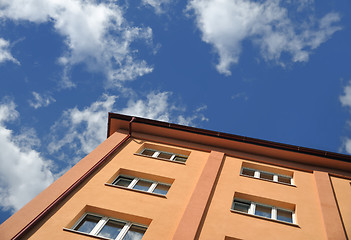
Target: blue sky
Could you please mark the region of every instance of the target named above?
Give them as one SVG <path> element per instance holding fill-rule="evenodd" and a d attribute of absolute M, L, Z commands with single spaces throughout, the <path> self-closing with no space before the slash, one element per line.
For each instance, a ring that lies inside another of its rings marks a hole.
<path fill-rule="evenodd" d="M 108 111 L 155 119 L 278 142 L 342 153 L 351 153 L 351 19 L 351 2 L 347 0 L 292 0 L 286 1 L 272 0 L 260 1 L 238 0 L 126 0 L 122 1 L 64 0 L 2 0 L 0 6 L 0 221 L 4 221 L 104 140 L 106 136 L 107 116 Z"/>

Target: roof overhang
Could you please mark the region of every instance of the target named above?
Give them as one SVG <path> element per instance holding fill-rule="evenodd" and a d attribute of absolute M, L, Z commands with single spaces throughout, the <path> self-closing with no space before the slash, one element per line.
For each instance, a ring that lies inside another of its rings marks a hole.
<path fill-rule="evenodd" d="M 226 133 L 213 131 L 192 127 L 149 119 L 113 113 L 109 113 L 108 126 L 108 137 L 115 132 L 121 130 L 129 131 L 129 122 L 133 119 L 132 131 L 144 134 L 152 135 L 205 145 L 210 146 L 244 152 L 258 155 L 262 155 L 277 158 L 281 158 L 285 160 L 299 159 L 302 163 L 326 167 L 330 167 L 348 171 L 351 171 L 351 156 L 343 154 L 326 151 L 303 147 L 286 144 L 264 140 Z"/>

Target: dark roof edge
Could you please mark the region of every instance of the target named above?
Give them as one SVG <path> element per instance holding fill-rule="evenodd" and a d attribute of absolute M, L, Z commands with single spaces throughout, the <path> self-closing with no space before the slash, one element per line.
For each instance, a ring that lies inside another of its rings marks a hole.
<path fill-rule="evenodd" d="M 347 162 L 351 162 L 351 155 L 342 154 L 338 153 L 303 147 L 281 143 L 265 140 L 242 136 L 238 135 L 219 132 L 208 130 L 192 127 L 171 123 L 148 119 L 140 117 L 135 117 L 133 123 L 142 123 L 150 125 L 172 129 L 198 134 L 210 136 L 215 137 L 247 143 L 261 146 L 270 147 L 283 150 L 291 151 L 328 158 Z M 131 116 L 109 112 L 109 116 L 108 135 L 110 128 L 110 118 L 113 118 L 127 121 L 129 122 L 133 116 Z"/>

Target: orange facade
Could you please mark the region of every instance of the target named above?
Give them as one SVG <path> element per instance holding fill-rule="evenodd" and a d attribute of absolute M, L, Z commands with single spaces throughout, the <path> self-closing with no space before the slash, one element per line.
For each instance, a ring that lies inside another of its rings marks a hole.
<path fill-rule="evenodd" d="M 239 138 L 240 136 L 217 133 L 209 131 L 116 114 L 110 114 L 107 140 L 29 203 L 0 226 L 0 239 L 109 239 L 178 240 L 207 239 L 211 240 L 264 239 L 351 239 L 351 160 L 350 156 L 274 143 L 253 139 Z"/>

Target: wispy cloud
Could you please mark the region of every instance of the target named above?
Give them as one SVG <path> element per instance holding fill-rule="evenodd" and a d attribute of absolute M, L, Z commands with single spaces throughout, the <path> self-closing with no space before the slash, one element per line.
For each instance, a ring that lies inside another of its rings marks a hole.
<path fill-rule="evenodd" d="M 174 106 L 171 106 L 169 102 L 169 96 L 172 94 L 169 92 L 160 92 L 158 93 L 152 92 L 147 95 L 146 99 L 131 99 L 127 104 L 127 106 L 119 111 L 123 114 L 131 115 L 153 119 L 163 121 L 170 121 L 171 115 L 170 117 L 171 112 L 174 108 Z"/>
<path fill-rule="evenodd" d="M 61 160 L 68 159 L 77 161 L 82 157 L 90 152 L 106 138 L 107 112 L 114 112 L 153 119 L 187 125 L 194 125 L 196 121 L 209 121 L 203 114 L 206 108 L 205 105 L 189 114 L 186 114 L 184 108 L 176 107 L 177 103 L 172 101 L 172 93 L 168 92 L 151 92 L 145 97 L 130 99 L 125 107 L 118 109 L 116 101 L 118 97 L 114 95 L 109 95 L 105 94 L 96 101 L 83 109 L 75 108 L 69 109 L 64 112 L 59 120 L 55 123 L 50 132 L 51 138 L 48 149 L 51 154 L 58 153 L 65 153 L 58 156 Z"/>
<path fill-rule="evenodd" d="M 338 149 L 342 152 L 344 152 L 344 150 L 347 154 L 351 154 L 351 138 L 347 137 L 344 137 L 342 140 L 342 144 L 340 149 Z"/>
<path fill-rule="evenodd" d="M 113 106 L 117 97 L 113 95 L 111 96 L 103 95 L 100 99 L 81 110 L 76 107 L 68 110 L 64 111 L 60 119 L 55 123 L 51 129 L 51 141 L 47 148 L 51 154 L 59 152 L 59 153 L 64 152 L 64 155 L 61 155 L 62 161 L 66 156 L 75 157 L 74 161 L 78 161 L 83 156 L 90 152 L 106 138 L 107 113 L 113 109 Z"/>
<path fill-rule="evenodd" d="M 160 14 L 165 13 L 171 2 L 171 0 L 142 0 L 142 4 L 145 6 L 149 6 L 153 8 L 154 9 L 156 14 Z"/>
<path fill-rule="evenodd" d="M 347 110 L 351 110 L 351 81 L 344 87 L 343 91 L 343 95 L 339 96 L 339 99 L 343 107 L 345 107 L 349 109 Z M 351 138 L 347 137 L 343 137 L 342 140 L 343 141 L 342 144 L 340 151 L 345 151 L 349 154 L 351 154 Z M 351 122 L 347 122 L 349 127 L 351 126 Z"/>
<path fill-rule="evenodd" d="M 47 107 L 50 103 L 55 102 L 57 101 L 52 97 L 46 94 L 39 95 L 41 94 L 38 93 L 33 91 L 32 94 L 34 99 L 28 101 L 30 106 L 36 109 L 40 108 L 41 107 Z"/>
<path fill-rule="evenodd" d="M 21 133 L 16 135 L 11 130 L 6 127 L 5 123 L 8 122 L 14 121 L 19 118 L 19 113 L 15 109 L 16 107 L 13 101 L 7 100 L 0 103 L 0 206 L 5 210 L 17 211 L 20 208 L 54 181 L 54 176 L 51 171 L 51 162 L 42 157 L 40 153 L 33 148 L 41 144 L 33 129 L 27 129 Z"/>
<path fill-rule="evenodd" d="M 249 99 L 246 93 L 244 92 L 239 92 L 241 93 L 237 93 L 231 96 L 232 101 L 233 100 L 242 99 L 246 101 Z"/>
<path fill-rule="evenodd" d="M 163 121 L 176 123 L 184 125 L 195 125 L 194 121 L 196 120 L 205 121 L 209 121 L 202 112 L 208 107 L 202 106 L 197 109 L 195 109 L 193 113 L 189 114 L 185 114 L 185 109 L 178 106 L 176 102 L 171 100 L 173 93 L 169 92 L 150 92 L 146 97 L 134 100 L 130 100 L 127 104 L 127 106 L 118 112 L 120 112 L 124 114 L 137 116 L 152 119 Z"/>
<path fill-rule="evenodd" d="M 10 43 L 4 39 L 2 38 L 0 38 L 0 63 L 7 61 L 10 61 L 16 64 L 20 65 L 20 62 L 12 56 L 11 52 L 10 51 Z"/>
<path fill-rule="evenodd" d="M 339 14 L 335 13 L 328 13 L 321 19 L 317 20 L 312 16 L 307 19 L 301 20 L 297 22 L 289 18 L 289 13 L 287 8 L 280 6 L 280 0 L 255 1 L 245 0 L 191 0 L 186 8 L 188 12 L 193 11 L 195 16 L 197 26 L 202 34 L 202 40 L 207 43 L 212 45 L 219 56 L 219 62 L 216 67 L 219 72 L 226 75 L 231 75 L 230 69 L 231 65 L 238 63 L 242 49 L 242 42 L 249 39 L 258 48 L 263 59 L 270 61 L 274 61 L 284 66 L 284 62 L 281 58 L 282 53 L 288 53 L 291 57 L 292 62 L 307 62 L 313 49 L 318 47 L 332 36 L 337 31 L 342 28 L 336 25 L 340 20 Z M 304 8 L 310 1 L 304 1 Z"/>
<path fill-rule="evenodd" d="M 139 60 L 136 55 L 136 51 L 130 48 L 131 43 L 138 39 L 143 40 L 146 44 L 150 44 L 152 40 L 152 32 L 151 28 L 130 26 L 123 15 L 123 9 L 117 5 L 114 1 L 105 2 L 77 0 L 64 0 L 60 1 L 52 0 L 31 0 L 27 1 L 17 0 L 5 0 L 0 2 L 0 18 L 12 20 L 20 23 L 27 21 L 39 24 L 47 22 L 52 22 L 55 30 L 65 38 L 67 49 L 63 54 L 58 61 L 64 67 L 62 87 L 73 87 L 76 85 L 71 82 L 69 76 L 71 67 L 77 64 L 84 63 L 90 71 L 103 72 L 106 76 L 108 80 L 114 84 L 120 84 L 121 81 L 132 80 L 139 76 L 149 73 L 154 69 L 143 60 Z"/>
<path fill-rule="evenodd" d="M 340 103 L 341 101 L 342 106 L 347 107 L 351 107 L 351 82 L 350 80 L 349 84 L 344 87 L 344 94 L 339 97 Z"/>

